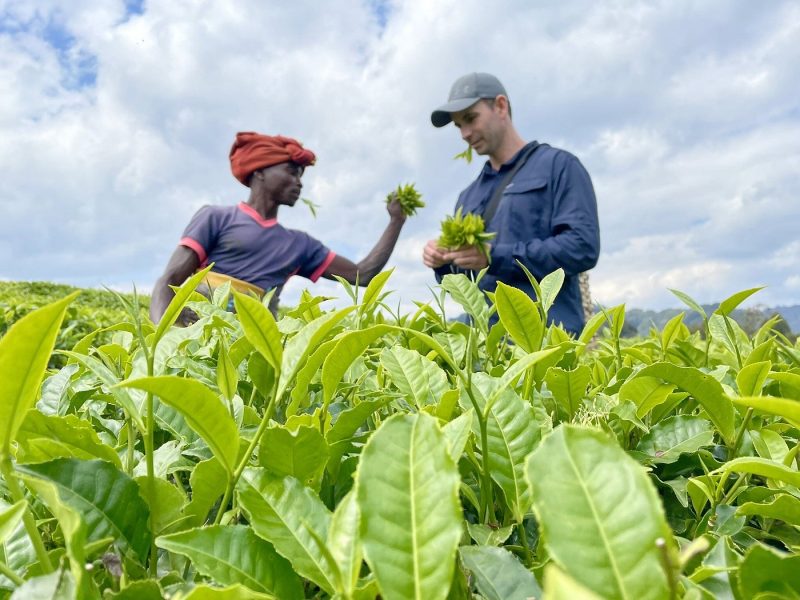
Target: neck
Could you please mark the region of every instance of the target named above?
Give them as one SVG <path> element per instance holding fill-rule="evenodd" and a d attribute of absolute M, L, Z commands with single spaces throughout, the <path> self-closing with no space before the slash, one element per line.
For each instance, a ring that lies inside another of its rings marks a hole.
<path fill-rule="evenodd" d="M 278 209 L 278 204 L 256 187 L 251 187 L 250 196 L 247 202 L 248 205 L 258 212 L 260 216 L 267 220 L 272 219 L 277 219 Z"/>
<path fill-rule="evenodd" d="M 502 142 L 496 151 L 489 155 L 489 160 L 491 165 L 495 170 L 499 170 L 500 166 L 512 158 L 518 151 L 524 147 L 526 143 L 512 126 L 504 137 Z"/>

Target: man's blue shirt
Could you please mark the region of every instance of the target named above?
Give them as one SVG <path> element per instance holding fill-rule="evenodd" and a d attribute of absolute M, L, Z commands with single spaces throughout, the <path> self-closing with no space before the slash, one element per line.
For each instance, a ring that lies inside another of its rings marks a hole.
<path fill-rule="evenodd" d="M 478 285 L 485 291 L 495 291 L 498 280 L 523 290 L 533 299 L 535 293 L 525 274 L 516 261 L 522 262 L 538 280 L 561 267 L 566 275 L 562 289 L 549 312 L 549 322 L 562 323 L 566 330 L 576 334 L 583 328 L 584 320 L 578 276 L 582 272 L 593 268 L 598 260 L 600 245 L 596 198 L 589 174 L 576 157 L 565 151 L 542 144 L 532 154 L 506 187 L 494 216 L 486 226 L 486 230 L 498 234 L 491 242 L 491 261 L 488 271 Z M 523 152 L 523 148 L 496 172 L 488 160 L 477 179 L 460 194 L 455 208 L 462 207 L 463 213 L 483 214 L 497 186 L 508 171 L 513 168 Z M 446 265 L 435 270 L 438 282 L 447 273 L 465 271 Z"/>

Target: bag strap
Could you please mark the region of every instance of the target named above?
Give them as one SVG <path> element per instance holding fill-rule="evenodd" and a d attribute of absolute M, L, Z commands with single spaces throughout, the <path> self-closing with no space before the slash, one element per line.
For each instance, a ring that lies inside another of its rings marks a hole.
<path fill-rule="evenodd" d="M 540 145 L 537 141 L 533 141 L 528 146 L 515 164 L 505 175 L 496 188 L 482 215 L 485 222 L 488 226 L 495 214 L 505 189 L 519 170 L 525 163 L 532 154 Z"/>

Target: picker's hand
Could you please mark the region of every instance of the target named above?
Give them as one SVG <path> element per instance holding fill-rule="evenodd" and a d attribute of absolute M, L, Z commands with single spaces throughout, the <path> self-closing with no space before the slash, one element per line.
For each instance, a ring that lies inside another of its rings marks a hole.
<path fill-rule="evenodd" d="M 387 211 L 389 214 L 392 221 L 396 221 L 403 222 L 407 219 L 397 195 L 397 192 L 393 192 L 390 195 L 391 200 L 387 205 Z"/>
<path fill-rule="evenodd" d="M 438 268 L 450 262 L 451 261 L 445 259 L 446 250 L 438 246 L 437 240 L 429 240 L 423 250 L 423 262 L 426 267 L 431 268 Z"/>
<path fill-rule="evenodd" d="M 470 270 L 479 271 L 490 265 L 486 255 L 490 255 L 491 248 L 490 244 L 485 244 L 485 254 L 478 246 L 463 246 L 453 251 L 444 252 L 444 261 L 451 262 L 461 268 Z"/>

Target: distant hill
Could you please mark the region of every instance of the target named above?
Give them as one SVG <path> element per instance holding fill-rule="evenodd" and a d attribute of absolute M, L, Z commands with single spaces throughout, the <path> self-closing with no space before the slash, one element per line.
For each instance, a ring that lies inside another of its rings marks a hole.
<path fill-rule="evenodd" d="M 652 326 L 661 329 L 671 319 L 681 312 L 685 313 L 684 322 L 689 328 L 700 327 L 703 321 L 700 315 L 686 307 L 682 308 L 665 309 L 658 311 L 634 308 L 626 308 L 626 328 L 634 328 L 639 335 L 646 335 Z M 755 329 L 775 314 L 780 314 L 795 335 L 800 334 L 800 305 L 768 307 L 758 305 L 745 309 L 737 309 L 731 315 L 745 330 Z M 719 304 L 701 305 L 708 316 L 717 308 Z"/>

